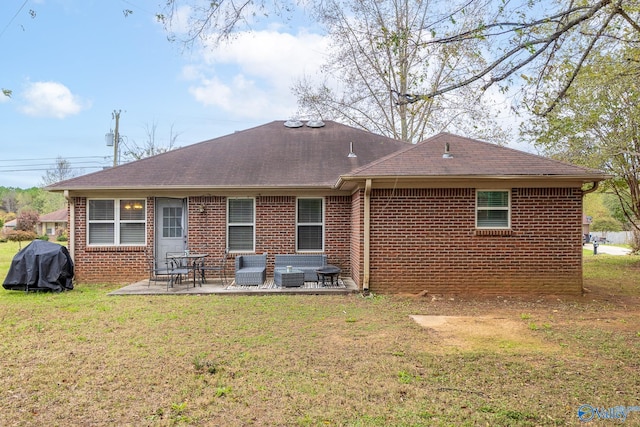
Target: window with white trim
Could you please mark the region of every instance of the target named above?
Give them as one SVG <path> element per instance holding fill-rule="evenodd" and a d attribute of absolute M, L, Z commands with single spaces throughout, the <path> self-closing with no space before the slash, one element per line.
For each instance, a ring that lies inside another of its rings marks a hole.
<path fill-rule="evenodd" d="M 228 198 L 227 223 L 227 229 L 228 247 L 230 251 L 243 252 L 255 252 L 255 200 L 252 198 Z"/>
<path fill-rule="evenodd" d="M 506 190 L 499 190 L 483 191 L 478 190 L 476 193 L 476 228 L 499 228 L 501 229 L 510 228 L 510 191 Z"/>
<path fill-rule="evenodd" d="M 324 233 L 324 198 L 298 198 L 297 200 L 296 251 L 323 251 Z"/>
<path fill-rule="evenodd" d="M 146 245 L 146 199 L 89 199 L 88 204 L 88 222 L 87 241 L 89 245 L 103 245 L 107 246 L 122 245 Z"/>

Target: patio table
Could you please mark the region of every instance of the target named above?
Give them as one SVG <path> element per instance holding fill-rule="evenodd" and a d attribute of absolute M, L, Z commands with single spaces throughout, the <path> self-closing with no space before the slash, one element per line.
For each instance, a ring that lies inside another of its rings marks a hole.
<path fill-rule="evenodd" d="M 274 270 L 274 281 L 276 285 L 283 287 L 299 287 L 304 285 L 304 273 L 302 270 L 294 269 L 287 269 L 279 268 Z"/>
<path fill-rule="evenodd" d="M 191 269 L 193 273 L 193 286 L 196 287 L 196 278 L 198 271 L 199 266 L 208 254 L 204 253 L 194 253 L 187 252 L 183 253 L 175 253 L 167 254 L 167 259 L 178 260 L 186 260 L 187 266 L 187 268 Z M 202 286 L 202 279 L 200 284 Z"/>
<path fill-rule="evenodd" d="M 334 285 L 334 279 L 337 286 L 338 282 L 338 277 L 342 269 L 334 265 L 326 265 L 316 271 L 317 277 L 317 283 L 319 283 L 322 278 L 322 286 L 325 287 L 325 281 L 326 277 L 329 277 L 331 285 Z"/>

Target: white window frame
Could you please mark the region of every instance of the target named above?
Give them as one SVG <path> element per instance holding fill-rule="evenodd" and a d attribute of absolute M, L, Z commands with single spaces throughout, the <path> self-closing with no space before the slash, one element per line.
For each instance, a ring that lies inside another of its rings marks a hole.
<path fill-rule="evenodd" d="M 477 229 L 511 229 L 511 218 L 512 214 L 511 207 L 512 198 L 510 189 L 476 189 L 476 196 L 475 225 Z M 507 211 L 507 226 L 483 226 L 478 224 L 478 211 Z M 480 192 L 506 192 L 508 197 L 507 206 L 503 207 L 482 207 L 478 205 L 478 199 Z"/>
<path fill-rule="evenodd" d="M 147 246 L 147 212 L 148 206 L 146 198 L 92 198 L 87 200 L 86 209 L 86 224 L 87 222 L 86 242 L 87 246 L 95 247 L 106 246 Z M 114 220 L 90 220 L 90 202 L 96 200 L 108 200 L 114 202 Z M 90 243 L 90 230 L 91 224 L 114 224 L 114 239 L 113 243 Z M 144 242 L 134 243 L 120 243 L 121 228 L 120 228 L 121 224 L 144 224 Z M 143 205 L 144 214 L 142 220 L 121 220 L 120 215 L 120 201 L 140 201 Z"/>
<path fill-rule="evenodd" d="M 227 235 L 226 239 L 227 241 L 226 246 L 229 250 L 230 253 L 240 253 L 255 252 L 256 240 L 256 201 L 254 197 L 232 197 L 227 199 L 226 233 Z M 241 222 L 233 223 L 230 222 L 230 205 L 232 200 L 252 200 L 252 208 L 253 210 L 252 215 L 253 221 L 250 223 L 245 223 Z M 242 226 L 252 226 L 252 249 L 232 249 L 229 241 L 230 235 L 230 227 L 239 227 Z"/>
<path fill-rule="evenodd" d="M 295 240 L 296 252 L 315 252 L 319 253 L 324 252 L 325 244 L 325 225 L 326 205 L 324 197 L 298 197 L 296 200 L 296 227 Z M 298 247 L 299 241 L 298 237 L 299 231 L 299 226 L 320 226 L 322 231 L 321 244 L 321 249 L 301 249 Z M 321 210 L 322 208 L 321 222 L 305 223 L 299 221 L 299 200 L 306 199 L 321 200 Z"/>

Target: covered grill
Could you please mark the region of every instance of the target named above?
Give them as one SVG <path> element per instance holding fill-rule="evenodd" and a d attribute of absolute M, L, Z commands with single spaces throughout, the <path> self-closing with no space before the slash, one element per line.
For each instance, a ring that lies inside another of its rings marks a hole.
<path fill-rule="evenodd" d="M 15 255 L 3 284 L 4 288 L 10 290 L 37 291 L 50 291 L 59 292 L 73 289 L 74 264 L 66 247 L 48 241 L 35 240 Z"/>

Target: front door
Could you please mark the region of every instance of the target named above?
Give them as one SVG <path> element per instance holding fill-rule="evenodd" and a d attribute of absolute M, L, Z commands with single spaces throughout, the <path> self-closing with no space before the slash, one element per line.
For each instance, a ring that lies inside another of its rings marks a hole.
<path fill-rule="evenodd" d="M 165 262 L 165 257 L 167 252 L 183 252 L 186 248 L 186 223 L 184 201 L 183 199 L 167 198 L 156 198 L 155 221 L 155 232 L 156 250 L 155 255 L 157 265 L 162 266 Z"/>

